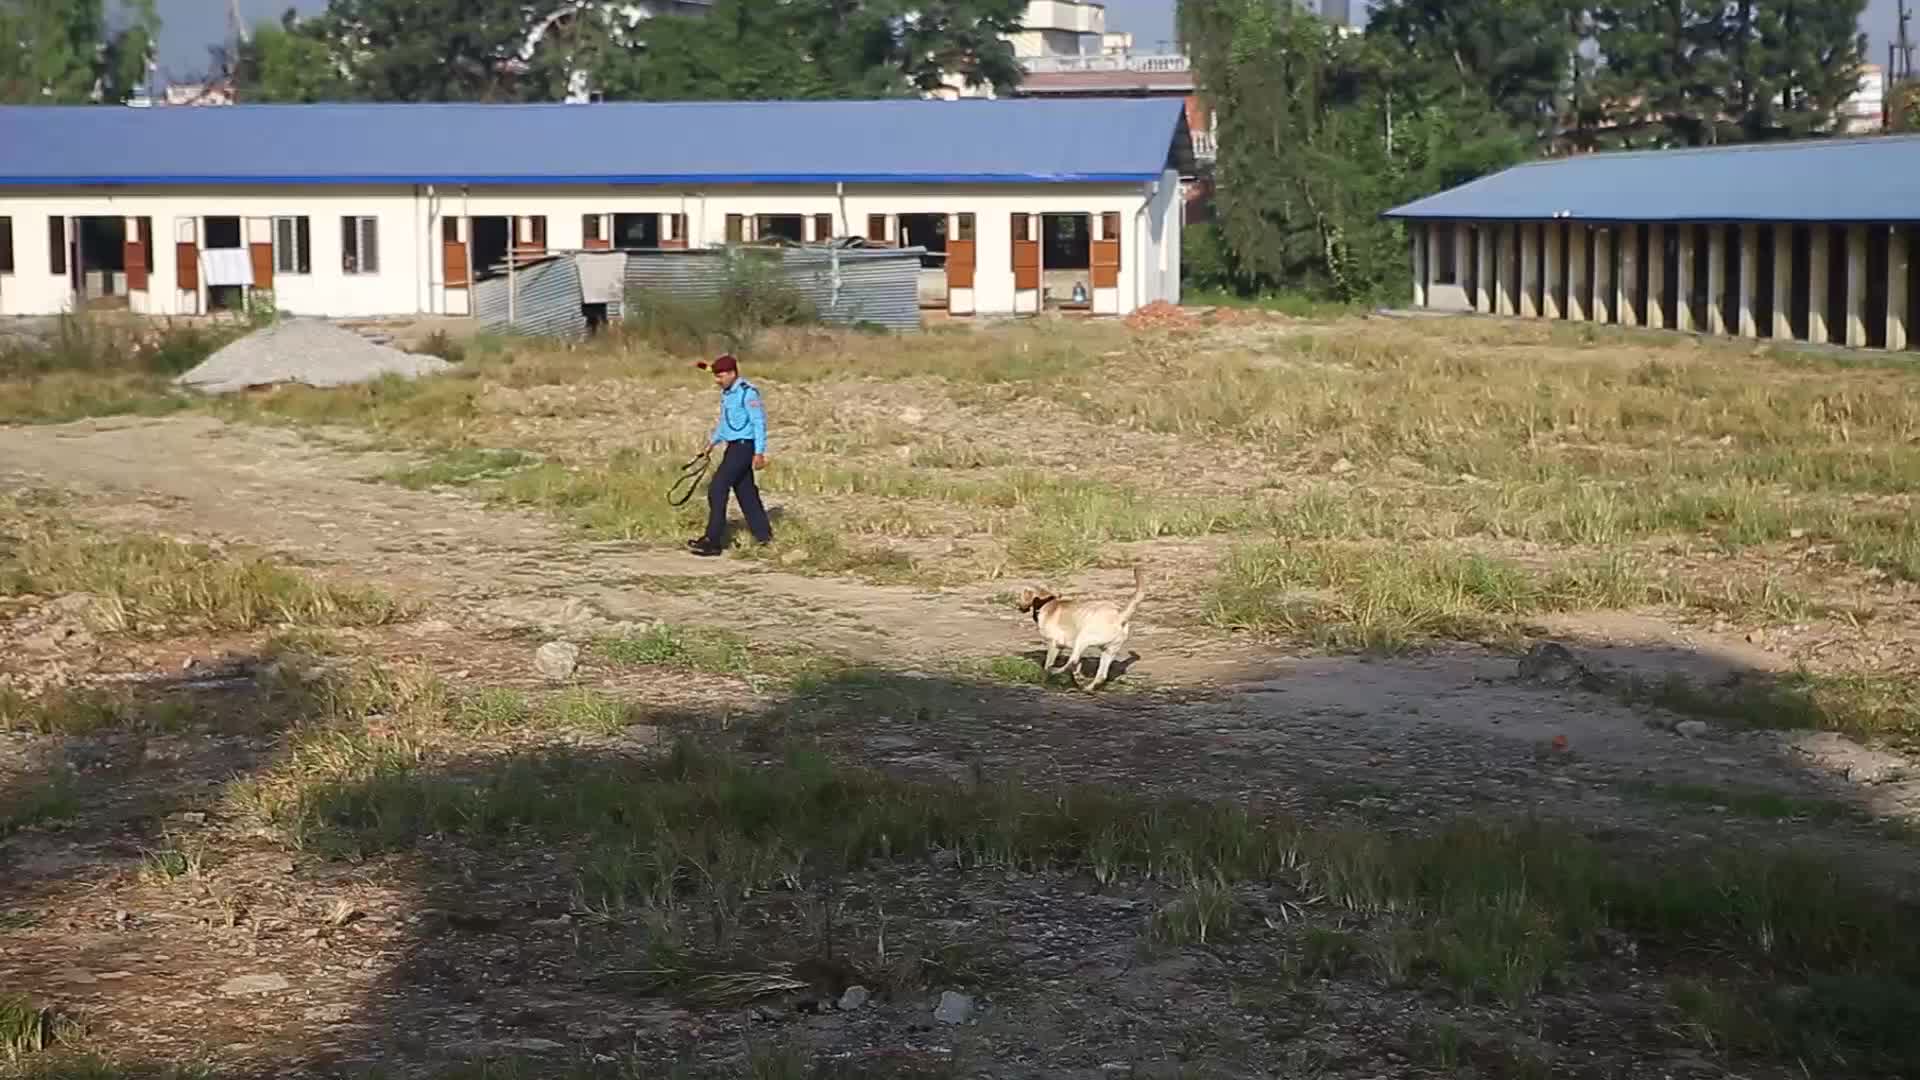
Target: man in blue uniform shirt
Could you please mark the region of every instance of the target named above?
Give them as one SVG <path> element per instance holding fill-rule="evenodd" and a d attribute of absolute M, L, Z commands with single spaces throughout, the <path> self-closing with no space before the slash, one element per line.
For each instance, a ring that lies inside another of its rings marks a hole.
<path fill-rule="evenodd" d="M 703 361 L 697 366 L 711 370 L 721 393 L 720 416 L 711 438 L 713 447 L 725 449 L 708 491 L 709 517 L 705 535 L 689 542 L 689 549 L 699 556 L 718 556 L 724 549 L 727 505 L 730 493 L 736 493 L 749 530 L 757 543 L 766 544 L 772 539 L 770 524 L 755 482 L 755 470 L 766 466 L 766 420 L 759 390 L 739 375 L 737 360 L 731 355 L 722 355 L 710 364 Z"/>

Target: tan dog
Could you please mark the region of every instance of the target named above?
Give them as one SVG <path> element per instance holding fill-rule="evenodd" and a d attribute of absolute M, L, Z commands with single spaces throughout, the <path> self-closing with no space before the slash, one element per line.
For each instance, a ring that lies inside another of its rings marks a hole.
<path fill-rule="evenodd" d="M 1044 667 L 1048 675 L 1068 670 L 1077 686 L 1080 678 L 1078 667 L 1084 653 L 1090 648 L 1101 649 L 1096 677 L 1084 689 L 1093 690 L 1106 683 L 1115 653 L 1124 645 L 1130 634 L 1130 621 L 1145 595 L 1143 572 L 1136 565 L 1134 593 L 1124 606 L 1106 600 L 1070 599 L 1028 588 L 1019 593 L 1018 610 L 1031 614 L 1039 631 L 1049 645 Z M 1070 654 L 1060 669 L 1053 668 L 1062 647 L 1070 649 Z"/>

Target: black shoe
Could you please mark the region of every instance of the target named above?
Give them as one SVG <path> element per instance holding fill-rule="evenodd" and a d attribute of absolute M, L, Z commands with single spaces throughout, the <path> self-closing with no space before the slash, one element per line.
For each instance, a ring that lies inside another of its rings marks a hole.
<path fill-rule="evenodd" d="M 722 554 L 724 549 L 720 546 L 711 544 L 702 539 L 689 542 L 688 547 L 692 554 L 702 557 L 716 557 Z"/>

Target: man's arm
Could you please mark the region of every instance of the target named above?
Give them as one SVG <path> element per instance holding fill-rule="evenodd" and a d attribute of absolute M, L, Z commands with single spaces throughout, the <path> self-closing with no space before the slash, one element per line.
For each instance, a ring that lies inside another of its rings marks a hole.
<path fill-rule="evenodd" d="M 766 452 L 767 434 L 763 404 L 758 391 L 750 389 L 747 394 L 745 402 L 749 417 L 755 456 L 764 456 Z"/>

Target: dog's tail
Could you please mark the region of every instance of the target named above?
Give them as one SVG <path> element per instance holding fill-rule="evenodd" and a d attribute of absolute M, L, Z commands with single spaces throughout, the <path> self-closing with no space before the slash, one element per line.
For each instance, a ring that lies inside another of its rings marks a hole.
<path fill-rule="evenodd" d="M 1146 595 L 1146 586 L 1143 572 L 1137 564 L 1134 569 L 1135 588 L 1127 604 L 1121 611 L 1120 620 L 1123 625 L 1129 621 Z"/>

